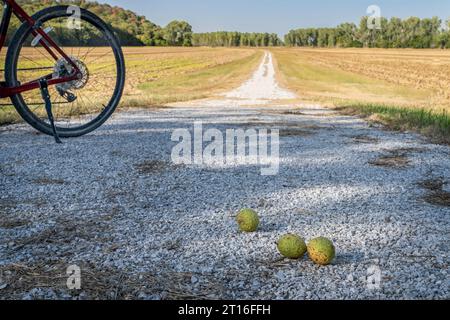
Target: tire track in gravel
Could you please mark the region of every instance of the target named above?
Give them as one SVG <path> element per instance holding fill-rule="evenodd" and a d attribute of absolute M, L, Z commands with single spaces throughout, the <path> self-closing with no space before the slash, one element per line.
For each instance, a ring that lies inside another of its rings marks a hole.
<path fill-rule="evenodd" d="M 429 143 L 418 135 L 385 131 L 355 117 L 341 115 L 320 106 L 297 103 L 295 94 L 280 87 L 276 81 L 272 55 L 268 53 L 253 76 L 239 88 L 214 99 L 174 104 L 162 110 L 131 110 L 117 113 L 110 122 L 91 135 L 56 145 L 48 137 L 35 135 L 26 125 L 0 127 L 0 216 L 0 298 L 71 298 L 71 293 L 59 282 L 48 288 L 37 283 L 32 276 L 56 269 L 64 280 L 64 266 L 74 263 L 91 268 L 87 274 L 93 275 L 82 290 L 82 297 L 163 299 L 180 297 L 205 298 L 323 299 L 328 298 L 450 298 L 448 290 L 450 209 L 440 197 L 437 203 L 426 201 L 434 180 L 439 181 L 439 197 L 447 192 L 450 175 L 449 148 Z M 251 165 L 195 166 L 173 166 L 170 157 L 173 146 L 171 135 L 176 128 L 193 129 L 193 122 L 201 120 L 205 128 L 216 128 L 223 132 L 231 128 L 280 128 L 280 173 L 274 177 L 260 176 L 260 167 Z M 333 265 L 321 269 L 306 259 L 292 262 L 280 260 L 274 242 L 285 232 L 296 232 L 308 239 L 321 235 L 333 239 L 337 248 L 337 259 Z M 252 207 L 258 210 L 263 221 L 260 232 L 252 234 L 239 234 L 232 215 L 243 207 Z M 368 270 L 374 265 L 381 271 L 380 288 L 371 291 L 367 285 Z M 30 281 L 17 282 L 19 276 Z M 103 279 L 99 285 L 91 279 Z"/>

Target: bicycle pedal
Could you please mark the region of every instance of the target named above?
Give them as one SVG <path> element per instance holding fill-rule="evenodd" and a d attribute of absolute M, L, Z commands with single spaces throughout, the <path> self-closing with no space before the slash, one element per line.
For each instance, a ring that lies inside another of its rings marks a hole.
<path fill-rule="evenodd" d="M 58 87 L 56 87 L 56 89 L 59 95 L 65 99 L 69 103 L 71 103 L 77 100 L 77 96 L 74 94 L 68 91 L 66 91 Z"/>

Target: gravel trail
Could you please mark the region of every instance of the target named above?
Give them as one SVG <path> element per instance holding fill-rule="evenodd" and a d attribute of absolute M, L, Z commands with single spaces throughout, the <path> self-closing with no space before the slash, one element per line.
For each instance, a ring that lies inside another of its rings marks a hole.
<path fill-rule="evenodd" d="M 51 138 L 37 134 L 26 125 L 0 127 L 0 299 L 15 298 L 130 298 L 153 299 L 201 298 L 258 299 L 422 299 L 449 299 L 450 169 L 450 148 L 430 143 L 419 135 L 386 131 L 355 117 L 341 115 L 316 105 L 304 105 L 293 102 L 296 95 L 277 86 L 271 55 L 267 54 L 251 79 L 241 87 L 217 99 L 175 104 L 165 109 L 120 111 L 108 123 L 93 134 L 56 145 Z M 202 121 L 204 129 L 261 128 L 280 128 L 280 172 L 274 176 L 262 176 L 258 165 L 174 165 L 171 160 L 173 130 L 180 128 L 193 129 L 194 121 Z M 286 232 L 298 233 L 308 240 L 318 236 L 330 237 L 337 247 L 337 258 L 330 267 L 315 266 L 307 257 L 299 261 L 281 260 L 274 243 Z M 242 207 L 251 207 L 260 212 L 262 223 L 259 233 L 239 234 L 233 216 Z M 80 265 L 82 272 L 81 290 L 71 291 L 66 288 L 66 267 L 72 264 Z"/>

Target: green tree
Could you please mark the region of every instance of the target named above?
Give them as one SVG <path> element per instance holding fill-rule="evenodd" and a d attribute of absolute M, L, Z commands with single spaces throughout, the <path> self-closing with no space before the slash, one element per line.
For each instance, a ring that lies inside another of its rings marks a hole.
<path fill-rule="evenodd" d="M 285 36 L 285 42 L 286 46 L 351 47 L 406 48 L 446 48 L 450 46 L 449 39 L 450 21 L 447 21 L 447 28 L 443 29 L 441 20 L 437 17 L 421 19 L 416 17 L 412 17 L 405 20 L 393 17 L 389 20 L 385 18 L 381 18 L 381 28 L 369 28 L 368 23 L 368 17 L 362 17 L 358 26 L 352 23 L 343 23 L 335 28 L 299 29 L 289 31 Z"/>
<path fill-rule="evenodd" d="M 362 43 L 361 42 L 357 40 L 357 30 L 358 32 L 357 26 L 353 23 L 343 23 L 337 27 L 337 31 L 336 44 L 339 47 L 361 47 Z"/>
<path fill-rule="evenodd" d="M 167 25 L 163 30 L 164 38 L 168 45 L 173 46 L 192 46 L 192 27 L 187 21 L 182 21 L 174 20 Z"/>
<path fill-rule="evenodd" d="M 406 46 L 406 39 L 405 32 L 402 20 L 398 18 L 392 17 L 394 18 L 391 18 L 385 31 L 387 34 L 391 48 L 401 48 Z"/>
<path fill-rule="evenodd" d="M 136 14 L 134 12 L 106 4 L 100 4 L 94 1 L 78 0 L 45 0 L 41 1 L 29 0 L 16 0 L 28 14 L 32 14 L 50 6 L 65 4 L 75 5 L 89 10 L 101 17 L 107 23 L 114 29 L 123 45 L 155 45 L 156 39 L 154 38 L 155 32 L 159 27 L 144 17 Z M 7 40 L 8 42 L 13 33 L 19 27 L 20 23 L 17 18 L 13 18 L 8 33 Z M 90 39 L 89 30 L 87 30 L 79 36 L 81 40 L 75 39 L 71 39 L 73 45 L 79 45 L 83 44 L 84 39 Z M 3 10 L 3 6 L 0 6 L 0 15 Z"/>
<path fill-rule="evenodd" d="M 219 32 L 203 33 L 194 33 L 192 36 L 192 44 L 195 46 L 210 46 L 233 47 L 238 47 L 242 46 L 244 47 L 251 46 L 255 47 L 270 46 L 279 46 L 283 44 L 279 38 L 277 34 L 261 33 L 249 33 L 231 32 L 217 31 Z"/>

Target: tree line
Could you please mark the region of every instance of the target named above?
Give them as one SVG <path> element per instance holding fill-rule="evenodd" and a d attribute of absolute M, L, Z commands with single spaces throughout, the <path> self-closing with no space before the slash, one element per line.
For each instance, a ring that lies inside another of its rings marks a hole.
<path fill-rule="evenodd" d="M 406 19 L 394 18 L 389 19 L 381 18 L 380 23 L 380 29 L 371 29 L 368 25 L 368 17 L 363 17 L 358 25 L 351 23 L 344 23 L 334 28 L 304 28 L 292 30 L 285 36 L 283 41 L 275 33 L 258 33 L 224 32 L 194 33 L 192 27 L 188 22 L 175 20 L 164 27 L 159 26 L 144 17 L 133 12 L 119 7 L 87 0 L 17 0 L 29 14 L 50 6 L 64 4 L 76 5 L 87 9 L 98 15 L 114 28 L 123 46 L 212 46 L 235 47 L 247 46 L 256 47 L 278 46 L 319 47 L 346 47 L 411 48 L 450 48 L 450 19 L 446 24 L 444 29 L 441 20 L 437 17 L 421 19 L 416 17 Z M 20 24 L 17 19 L 13 19 L 8 34 L 8 40 Z M 4 9 L 0 6 L 0 13 Z"/>
<path fill-rule="evenodd" d="M 261 47 L 278 46 L 282 45 L 282 41 L 280 39 L 277 34 L 261 33 L 250 33 L 232 32 L 228 32 L 220 31 L 222 32 L 198 33 L 194 33 L 192 37 L 192 45 L 197 46 L 209 46 L 232 47 L 250 46 L 251 47 Z"/>
<path fill-rule="evenodd" d="M 363 17 L 360 22 L 359 26 L 353 23 L 345 23 L 341 24 L 335 28 L 306 28 L 291 30 L 285 37 L 284 41 L 286 46 L 307 47 L 342 47 L 346 48 L 351 47 L 386 48 L 450 48 L 450 20 L 446 22 L 446 27 L 443 27 L 442 20 L 437 17 L 421 19 L 416 17 L 411 17 L 407 19 L 393 18 L 389 19 L 383 18 L 380 19 L 380 28 L 369 28 L 370 24 L 367 17 Z"/>

